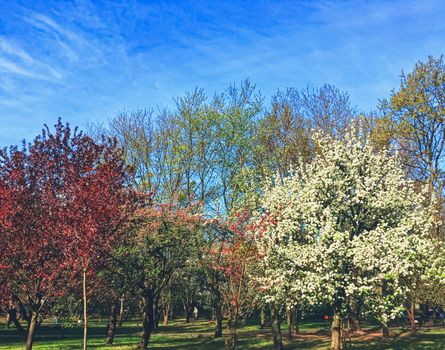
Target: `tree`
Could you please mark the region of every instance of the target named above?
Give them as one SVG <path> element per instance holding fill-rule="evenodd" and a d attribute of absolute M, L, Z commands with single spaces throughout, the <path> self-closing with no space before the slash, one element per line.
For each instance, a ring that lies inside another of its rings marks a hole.
<path fill-rule="evenodd" d="M 34 332 L 37 325 L 37 319 L 50 299 L 67 291 L 70 286 L 69 279 L 82 269 L 85 280 L 87 269 L 92 267 L 110 248 L 119 229 L 126 218 L 127 208 L 131 193 L 126 188 L 127 169 L 114 142 L 109 140 L 97 145 L 91 138 L 63 124 L 59 119 L 53 134 L 47 126 L 33 142 L 21 150 L 15 147 L 0 152 L 0 173 L 2 188 L 10 194 L 5 199 L 5 208 L 15 208 L 2 213 L 0 230 L 3 239 L 2 264 L 8 267 L 0 272 L 2 280 L 6 280 L 11 301 L 17 303 L 23 311 L 28 324 L 26 339 L 27 350 L 32 348 Z M 18 330 L 23 333 L 23 329 L 17 322 Z"/>
<path fill-rule="evenodd" d="M 316 134 L 315 139 L 319 152 L 310 164 L 302 164 L 294 169 L 289 177 L 276 177 L 272 183 L 264 188 L 264 197 L 257 215 L 259 227 L 257 233 L 260 253 L 264 254 L 264 273 L 258 279 L 266 293 L 267 301 L 287 300 L 290 305 L 303 302 L 314 305 L 325 302 L 333 309 L 331 349 L 341 349 L 342 319 L 353 306 L 354 301 L 361 297 L 365 302 L 367 309 L 385 325 L 400 311 L 410 291 L 414 289 L 417 278 L 427 271 L 431 265 L 426 256 L 437 249 L 427 237 L 432 225 L 432 212 L 430 207 L 425 206 L 425 192 L 417 191 L 413 183 L 405 178 L 397 156 L 387 151 L 376 151 L 367 138 L 352 129 L 345 137 L 344 141 Z"/>
<path fill-rule="evenodd" d="M 221 229 L 226 231 L 225 239 L 220 242 L 216 242 L 209 252 L 210 256 L 216 256 L 213 260 L 212 268 L 218 271 L 222 271 L 226 283 L 219 283 L 219 292 L 222 297 L 223 302 L 228 315 L 227 326 L 229 333 L 225 342 L 226 349 L 230 350 L 235 349 L 236 341 L 236 330 L 240 319 L 247 316 L 248 312 L 252 309 L 255 297 L 256 289 L 249 277 L 249 272 L 257 258 L 252 232 L 249 227 L 250 214 L 249 211 L 235 213 L 235 217 L 225 222 L 220 223 Z"/>
<path fill-rule="evenodd" d="M 445 181 L 445 173 L 443 167 L 445 152 L 445 67 L 442 57 L 435 59 L 431 55 L 426 63 L 418 62 L 415 66 L 413 71 L 407 75 L 402 72 L 400 87 L 397 91 L 392 92 L 389 100 L 383 100 L 380 107 L 391 128 L 394 140 L 406 157 L 405 164 L 415 180 L 428 183 L 431 192 L 437 199 L 436 203 L 437 222 L 443 215 L 443 196 Z M 441 225 L 436 225 L 435 238 L 444 238 L 439 229 Z"/>
<path fill-rule="evenodd" d="M 299 93 L 294 89 L 287 89 L 285 92 L 279 91 L 272 98 L 270 109 L 260 121 L 257 129 L 257 133 L 259 141 L 255 151 L 256 154 L 255 161 L 256 168 L 260 169 L 261 173 L 265 174 L 269 171 L 273 172 L 278 171 L 282 176 L 286 176 L 288 169 L 300 159 L 308 161 L 312 158 L 313 153 L 312 140 L 311 136 L 312 132 L 312 122 L 304 112 L 304 104 Z"/>
<path fill-rule="evenodd" d="M 144 195 L 140 207 L 136 210 L 132 230 L 129 231 L 124 243 L 114 250 L 114 258 L 121 268 L 115 272 L 120 274 L 120 279 L 126 279 L 132 287 L 131 293 L 138 297 L 142 319 L 143 329 L 140 346 L 142 350 L 147 349 L 151 335 L 155 326 L 155 318 L 162 291 L 168 285 L 173 274 L 176 270 L 184 267 L 195 243 L 196 234 L 200 231 L 195 229 L 199 224 L 201 219 L 196 207 L 192 206 L 184 208 L 172 203 L 164 204 L 151 203 L 151 199 Z"/>
<path fill-rule="evenodd" d="M 262 96 L 254 90 L 257 87 L 248 80 L 244 80 L 239 87 L 232 85 L 219 97 L 219 101 L 215 102 L 220 118 L 216 135 L 217 139 L 217 179 L 220 190 L 217 197 L 222 201 L 222 206 L 216 213 L 223 215 L 229 214 L 237 206 L 240 199 L 245 191 L 242 177 L 246 170 L 253 167 L 254 148 L 256 123 L 259 119 L 262 105 Z"/>

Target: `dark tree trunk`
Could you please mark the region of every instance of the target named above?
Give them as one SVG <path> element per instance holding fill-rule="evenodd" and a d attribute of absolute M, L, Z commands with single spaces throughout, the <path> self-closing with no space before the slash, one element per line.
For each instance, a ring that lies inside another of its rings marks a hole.
<path fill-rule="evenodd" d="M 271 308 L 272 323 L 273 343 L 273 349 L 276 350 L 281 350 L 283 349 L 282 338 L 279 316 L 279 311 L 278 307 L 275 303 Z"/>
<path fill-rule="evenodd" d="M 144 350 L 148 349 L 149 340 L 154 328 L 154 298 L 151 289 L 146 289 L 144 293 L 142 300 L 142 319 L 143 329 L 140 346 L 140 350 Z"/>
<path fill-rule="evenodd" d="M 215 330 L 215 338 L 222 337 L 223 318 L 223 314 L 220 306 L 219 306 L 215 308 L 215 315 L 216 319 Z"/>
<path fill-rule="evenodd" d="M 29 329 L 30 325 L 32 316 L 32 313 L 27 311 L 25 307 L 21 301 L 19 301 L 19 305 L 20 317 L 21 319 L 26 321 L 27 322 L 27 326 Z"/>
<path fill-rule="evenodd" d="M 116 329 L 117 317 L 117 313 L 118 307 L 117 305 L 114 301 L 111 306 L 110 313 L 110 315 L 107 328 L 107 344 L 113 344 Z"/>
<path fill-rule="evenodd" d="M 159 324 L 163 310 L 158 308 L 157 306 L 154 306 L 154 315 L 155 319 L 154 324 L 154 329 L 152 329 L 156 332 L 159 328 Z"/>
<path fill-rule="evenodd" d="M 227 325 L 228 334 L 225 340 L 225 349 L 228 350 L 235 350 L 236 340 L 236 321 L 231 318 L 229 318 Z"/>
<path fill-rule="evenodd" d="M 389 339 L 390 337 L 389 333 L 389 329 L 387 325 L 382 325 L 382 335 L 384 339 Z"/>
<path fill-rule="evenodd" d="M 185 317 L 185 323 L 190 323 L 190 312 L 191 314 L 189 306 L 186 304 L 184 305 Z"/>
<path fill-rule="evenodd" d="M 32 349 L 34 338 L 35 331 L 37 323 L 37 313 L 33 312 L 32 312 L 30 321 L 29 323 L 28 334 L 27 336 L 25 349 L 28 350 L 32 350 Z"/>
<path fill-rule="evenodd" d="M 17 316 L 17 310 L 12 308 L 8 310 L 7 328 L 9 327 L 10 323 L 14 324 L 18 332 L 20 337 L 25 341 L 27 340 L 27 335 L 20 322 L 18 321 Z"/>
<path fill-rule="evenodd" d="M 341 320 L 340 309 L 335 309 L 334 312 L 332 321 L 332 325 L 331 329 L 332 331 L 331 346 L 331 350 L 340 350 L 341 348 Z"/>

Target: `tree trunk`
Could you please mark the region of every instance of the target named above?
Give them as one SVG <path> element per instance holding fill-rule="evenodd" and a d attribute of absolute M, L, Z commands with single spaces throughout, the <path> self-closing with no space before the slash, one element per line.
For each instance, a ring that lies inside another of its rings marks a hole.
<path fill-rule="evenodd" d="M 154 304 L 154 325 L 153 330 L 155 333 L 158 329 L 159 325 L 159 323 L 162 313 L 162 309 L 160 309 L 158 304 L 159 300 L 156 300 Z"/>
<path fill-rule="evenodd" d="M 263 330 L 265 326 L 266 323 L 265 318 L 266 318 L 265 315 L 265 305 L 263 304 L 260 309 L 260 329 Z"/>
<path fill-rule="evenodd" d="M 235 350 L 236 338 L 236 320 L 232 320 L 230 317 L 227 324 L 228 334 L 225 340 L 225 349 L 228 350 Z"/>
<path fill-rule="evenodd" d="M 189 309 L 188 305 L 184 305 L 185 317 L 185 323 L 190 323 L 190 307 Z"/>
<path fill-rule="evenodd" d="M 223 316 L 222 311 L 220 306 L 216 307 L 215 310 L 216 321 L 215 330 L 215 338 L 222 337 Z"/>
<path fill-rule="evenodd" d="M 37 323 L 37 316 L 38 316 L 36 312 L 32 312 L 31 318 L 29 323 L 28 334 L 26 342 L 25 350 L 32 350 L 33 343 L 35 331 Z"/>
<path fill-rule="evenodd" d="M 117 311 L 118 307 L 116 303 L 117 302 L 113 302 L 111 306 L 110 315 L 107 330 L 107 344 L 113 344 L 116 329 L 117 317 Z"/>
<path fill-rule="evenodd" d="M 354 333 L 360 333 L 362 332 L 360 319 L 358 315 L 353 315 L 355 314 L 351 315 L 350 324 L 351 322 L 351 332 Z"/>
<path fill-rule="evenodd" d="M 154 300 L 152 290 L 148 289 L 144 291 L 144 295 L 142 299 L 142 315 L 143 331 L 141 339 L 140 348 L 142 350 L 146 350 L 148 347 L 150 337 L 154 327 Z"/>
<path fill-rule="evenodd" d="M 280 327 L 279 312 L 278 308 L 276 304 L 275 304 L 271 306 L 272 322 L 273 343 L 273 349 L 276 350 L 282 350 L 283 348 L 281 331 Z"/>
<path fill-rule="evenodd" d="M 84 269 L 83 272 L 83 315 L 84 325 L 83 344 L 83 350 L 86 350 L 87 348 L 87 301 L 86 282 L 86 269 Z"/>
<path fill-rule="evenodd" d="M 295 330 L 295 334 L 298 335 L 300 334 L 299 327 L 299 320 L 300 314 L 299 316 L 298 306 L 297 306 L 293 309 L 295 309 L 294 318 L 294 324 Z"/>
<path fill-rule="evenodd" d="M 341 318 L 339 310 L 335 310 L 333 315 L 332 324 L 331 330 L 332 330 L 331 346 L 331 350 L 340 350 L 341 348 Z"/>
<path fill-rule="evenodd" d="M 17 318 L 17 310 L 15 309 L 12 309 L 8 310 L 8 320 L 7 327 L 9 327 L 9 323 L 13 323 L 17 330 L 20 336 L 25 343 L 27 339 L 27 334 L 21 324 Z"/>
<path fill-rule="evenodd" d="M 168 302 L 167 305 L 165 305 L 163 313 L 163 325 L 168 325 L 169 323 L 170 306 L 170 302 Z"/>
<path fill-rule="evenodd" d="M 389 339 L 390 335 L 389 337 L 389 329 L 387 325 L 382 325 L 382 335 L 384 339 Z"/>
<path fill-rule="evenodd" d="M 288 331 L 288 339 L 291 340 L 292 340 L 293 327 L 294 323 L 294 308 L 292 307 L 286 310 L 287 321 Z"/>
<path fill-rule="evenodd" d="M 360 318 L 361 308 L 361 299 L 360 299 L 353 310 L 351 310 L 350 315 L 349 322 L 351 326 L 351 332 L 354 333 L 362 333 Z"/>
<path fill-rule="evenodd" d="M 32 316 L 32 312 L 27 312 L 25 307 L 23 303 L 19 300 L 19 304 L 20 316 L 21 319 L 26 321 L 27 322 L 27 326 L 29 329 L 30 325 Z"/>
<path fill-rule="evenodd" d="M 120 299 L 120 306 L 119 317 L 119 321 L 118 326 L 121 327 L 122 327 L 124 312 L 124 302 L 125 300 L 123 295 Z"/>
<path fill-rule="evenodd" d="M 415 312 L 415 305 L 414 301 L 411 301 L 409 312 L 408 311 L 410 323 L 412 332 L 416 332 Z"/>

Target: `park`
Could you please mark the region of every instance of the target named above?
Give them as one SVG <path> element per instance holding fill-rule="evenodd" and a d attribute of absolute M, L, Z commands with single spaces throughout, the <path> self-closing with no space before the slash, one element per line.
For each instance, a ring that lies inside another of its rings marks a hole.
<path fill-rule="evenodd" d="M 351 92 L 304 74 L 293 86 L 277 72 L 293 70 L 273 54 L 249 56 L 242 41 L 252 37 L 265 47 L 291 48 L 292 23 L 305 20 L 297 35 L 310 31 L 319 48 L 331 47 L 314 33 L 330 37 L 332 25 L 340 39 L 347 28 L 366 28 L 367 35 L 375 35 L 374 21 L 388 26 L 391 18 L 424 20 L 425 25 L 439 23 L 435 4 L 392 8 L 395 4 L 286 3 L 277 8 L 268 3 L 221 7 L 204 4 L 92 3 L 32 3 L 0 5 L 10 16 L 0 23 L 0 99 L 0 350 L 91 349 L 291 350 L 304 349 L 432 350 L 445 348 L 445 62 L 442 55 L 426 55 L 419 48 L 410 53 L 410 64 L 389 62 L 389 50 L 370 53 L 376 61 L 338 67 Z M 183 66 L 180 73 L 173 68 L 188 56 L 190 63 L 211 62 L 211 56 L 227 58 L 222 65 L 200 73 L 197 65 Z M 257 28 L 249 12 L 269 15 L 274 21 L 259 20 L 271 32 L 266 34 Z M 438 43 L 437 31 L 424 29 L 419 45 Z M 234 62 L 216 48 L 233 45 L 240 54 Z M 311 52 L 317 74 L 327 65 L 319 51 Z M 351 21 L 347 14 L 361 15 L 364 10 L 374 14 L 371 22 Z M 368 70 L 377 77 L 390 76 L 384 85 L 371 78 L 355 81 Z M 333 68 L 323 79 L 344 82 Z M 357 51 L 347 44 L 345 59 L 356 59 Z M 148 75 L 157 81 L 151 91 L 143 82 Z M 230 13 L 222 29 L 221 10 Z M 378 32 L 379 45 L 385 45 L 385 33 Z M 234 72 L 240 76 L 236 83 L 226 77 Z M 379 72 L 373 64 L 385 56 Z M 258 65 L 267 70 L 267 77 L 254 68 Z M 139 94 L 150 90 L 148 101 Z M 251 69 L 238 69 L 242 61 Z M 98 112 L 102 118 L 84 115 Z M 356 106 L 353 96 L 364 104 Z"/>

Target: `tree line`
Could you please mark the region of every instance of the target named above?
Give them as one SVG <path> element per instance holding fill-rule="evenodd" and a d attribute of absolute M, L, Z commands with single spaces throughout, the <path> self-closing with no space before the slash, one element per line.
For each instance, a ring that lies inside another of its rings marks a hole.
<path fill-rule="evenodd" d="M 445 123 L 445 66 L 442 58 L 430 58 L 425 62 L 418 62 L 411 73 L 401 76 L 400 87 L 380 102 L 375 111 L 365 112 L 352 105 L 348 93 L 328 84 L 317 88 L 279 90 L 268 102 L 248 79 L 210 97 L 200 88 L 175 99 L 175 108 L 124 111 L 104 125 L 92 125 L 84 134 L 59 120 L 54 129 L 47 127 L 32 142 L 0 150 L 0 234 L 3 243 L 0 264 L 0 300 L 9 325 L 13 323 L 28 349 L 32 348 L 35 331 L 48 316 L 68 320 L 81 316 L 84 329 L 84 350 L 87 346 L 88 318 L 93 315 L 108 316 L 107 341 L 110 345 L 126 314 L 138 315 L 142 322 L 140 349 L 146 349 L 161 320 L 166 325 L 172 316 L 183 315 L 188 323 L 195 308 L 215 323 L 215 337 L 223 337 L 223 319 L 227 319 L 226 349 L 235 349 L 237 325 L 248 318 L 256 318 L 262 328 L 271 323 L 275 349 L 282 349 L 281 319 L 286 316 L 289 337 L 297 335 L 301 318 L 325 311 L 332 319 L 332 349 L 344 348 L 348 332 L 359 332 L 361 319 L 372 318 L 381 324 L 384 337 L 389 337 L 388 325 L 406 315 L 415 332 L 417 307 L 444 311 L 445 285 L 443 211 Z"/>

